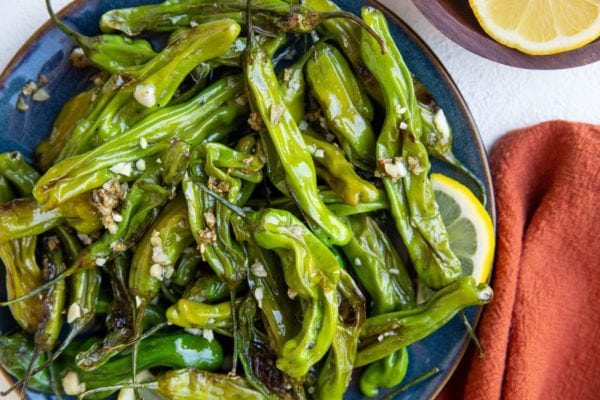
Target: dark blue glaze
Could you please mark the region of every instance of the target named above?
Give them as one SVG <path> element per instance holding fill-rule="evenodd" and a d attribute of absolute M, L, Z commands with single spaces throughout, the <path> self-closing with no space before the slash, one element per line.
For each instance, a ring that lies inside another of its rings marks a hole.
<path fill-rule="evenodd" d="M 75 69 L 70 66 L 69 55 L 73 47 L 73 42 L 53 25 L 40 30 L 19 53 L 0 78 L 0 152 L 15 150 L 22 151 L 30 160 L 34 146 L 50 132 L 52 122 L 65 101 L 86 86 L 92 71 Z M 454 133 L 454 151 L 458 158 L 486 184 L 489 210 L 495 216 L 493 197 L 485 151 L 472 118 L 457 88 L 437 58 L 415 33 L 397 18 L 388 14 L 391 31 L 410 69 L 429 89 L 438 103 L 444 110 Z M 461 320 L 457 317 L 437 332 L 409 348 L 410 366 L 404 382 L 409 382 L 435 367 L 441 370 L 436 376 L 409 389 L 396 398 L 401 400 L 430 398 L 436 395 L 460 360 L 468 343 L 468 336 Z M 98 34 L 98 21 L 102 13 L 113 8 L 159 2 L 155 0 L 89 0 L 79 2 L 69 7 L 63 18 L 85 34 Z M 43 74 L 50 79 L 46 87 L 51 96 L 50 100 L 40 103 L 30 102 L 31 107 L 26 113 L 16 110 L 15 105 L 22 86 L 29 80 L 35 80 L 39 74 Z M 358 14 L 362 6 L 375 4 L 369 0 L 334 0 L 343 8 Z M 0 309 L 0 332 L 6 332 L 15 326 L 7 308 Z M 364 399 L 354 384 L 344 399 L 351 400 Z M 433 169 L 461 179 L 441 164 L 434 161 Z M 473 308 L 466 311 L 470 321 L 475 324 L 480 310 Z M 43 399 L 48 398 L 31 392 L 30 399 Z M 0 298 L 6 298 L 5 288 L 3 283 L 0 288 Z M 4 269 L 0 264 L 0 276 L 4 277 Z"/>

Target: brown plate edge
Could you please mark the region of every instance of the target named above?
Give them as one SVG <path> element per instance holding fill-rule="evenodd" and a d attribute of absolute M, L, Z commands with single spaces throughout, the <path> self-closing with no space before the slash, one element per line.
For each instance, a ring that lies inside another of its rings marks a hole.
<path fill-rule="evenodd" d="M 527 54 L 513 48 L 500 44 L 483 32 L 478 32 L 469 28 L 457 21 L 442 7 L 438 1 L 428 0 L 412 0 L 414 5 L 429 22 L 444 35 L 457 44 L 472 53 L 489 60 L 513 67 L 537 70 L 554 70 L 578 67 L 590 64 L 600 60 L 600 38 L 580 48 L 557 54 L 536 56 Z M 448 18 L 443 18 L 442 15 L 448 15 Z"/>

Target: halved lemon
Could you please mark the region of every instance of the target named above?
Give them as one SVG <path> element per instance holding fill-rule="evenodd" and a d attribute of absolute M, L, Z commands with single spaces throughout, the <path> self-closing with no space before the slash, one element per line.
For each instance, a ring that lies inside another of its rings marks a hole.
<path fill-rule="evenodd" d="M 505 45 L 533 55 L 544 55 L 553 54 L 579 48 L 591 42 L 600 36 L 600 0 L 469 0 L 470 5 L 482 28 L 495 40 Z"/>
<path fill-rule="evenodd" d="M 489 214 L 472 192 L 464 185 L 442 174 L 435 173 L 431 175 L 431 180 L 439 210 L 448 232 L 451 248 L 459 259 L 463 268 L 463 275 L 472 275 L 479 282 L 486 282 L 491 270 L 495 246 L 495 237 L 493 224 Z"/>

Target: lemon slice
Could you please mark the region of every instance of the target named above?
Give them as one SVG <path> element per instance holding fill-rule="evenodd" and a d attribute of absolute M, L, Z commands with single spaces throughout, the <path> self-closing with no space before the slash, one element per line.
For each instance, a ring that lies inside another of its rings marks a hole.
<path fill-rule="evenodd" d="M 594 40 L 600 36 L 600 0 L 469 0 L 471 7 L 481 26 L 493 39 L 505 45 L 533 55 L 542 55 L 553 54 L 578 48 Z"/>
<path fill-rule="evenodd" d="M 460 183 L 442 174 L 435 173 L 431 175 L 431 180 L 439 210 L 448 232 L 451 248 L 459 259 L 463 268 L 463 275 L 473 275 L 478 282 L 486 282 L 491 270 L 495 246 L 495 239 L 494 228 L 490 217 L 485 208 L 468 188 Z"/>
<path fill-rule="evenodd" d="M 441 216 L 447 228 L 451 248 L 459 259 L 463 269 L 463 275 L 473 275 L 477 282 L 487 282 L 491 271 L 495 247 L 495 239 L 494 228 L 490 217 L 486 210 L 480 202 L 468 188 L 460 183 L 442 174 L 435 173 L 430 176 Z M 417 287 L 417 304 L 421 304 L 431 297 L 434 292 L 418 280 Z"/>

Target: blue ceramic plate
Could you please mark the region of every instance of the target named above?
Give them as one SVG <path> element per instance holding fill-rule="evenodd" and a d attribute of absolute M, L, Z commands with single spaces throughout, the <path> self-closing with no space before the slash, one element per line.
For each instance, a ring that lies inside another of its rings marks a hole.
<path fill-rule="evenodd" d="M 19 150 L 30 159 L 35 145 L 50 132 L 52 122 L 65 101 L 86 86 L 91 72 L 72 68 L 68 58 L 74 43 L 53 25 L 46 24 L 24 45 L 0 77 L 0 152 Z M 408 26 L 384 7 L 376 5 L 386 12 L 394 38 L 412 72 L 428 87 L 439 105 L 443 108 L 455 134 L 454 149 L 458 158 L 486 184 L 489 211 L 495 217 L 491 182 L 485 151 L 473 120 L 455 84 L 434 54 Z M 433 335 L 409 347 L 410 365 L 405 382 L 411 381 L 437 366 L 441 370 L 435 376 L 401 393 L 396 399 L 425 399 L 435 397 L 450 377 L 463 355 L 468 344 L 468 336 L 462 321 L 457 317 Z M 158 1 L 154 0 L 89 0 L 76 1 L 61 12 L 61 17 L 86 34 L 97 34 L 98 21 L 102 13 L 110 9 Z M 22 86 L 29 80 L 36 80 L 41 73 L 50 80 L 46 87 L 51 96 L 47 102 L 33 103 L 27 112 L 19 112 L 15 107 Z M 369 0 L 335 0 L 343 8 L 358 14 L 362 6 L 376 4 Z M 7 309 L 0 309 L 0 332 L 6 332 L 15 326 Z M 344 398 L 354 400 L 364 398 L 354 384 Z M 477 323 L 480 310 L 473 308 L 466 311 L 471 323 Z M 442 165 L 434 162 L 434 170 L 454 175 Z M 4 284 L 0 284 L 0 298 L 5 298 Z M 42 395 L 30 393 L 31 399 L 43 399 Z M 0 276 L 5 277 L 2 265 Z"/>

